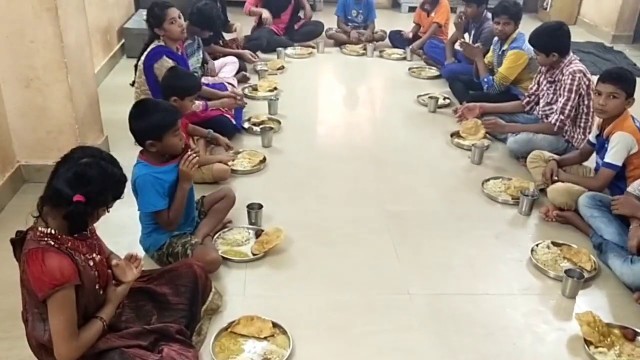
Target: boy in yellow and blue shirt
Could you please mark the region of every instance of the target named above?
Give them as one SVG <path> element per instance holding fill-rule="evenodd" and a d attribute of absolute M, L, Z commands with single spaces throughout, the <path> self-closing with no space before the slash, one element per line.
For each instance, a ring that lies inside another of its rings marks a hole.
<path fill-rule="evenodd" d="M 534 51 L 528 43 L 525 35 L 518 30 L 523 15 L 522 6 L 515 0 L 502 0 L 493 8 L 492 15 L 495 37 L 488 53 L 485 57 L 483 48 L 478 44 L 474 45 L 464 41 L 460 43 L 464 55 L 474 62 L 475 72 L 476 77 L 460 77 L 449 79 L 449 86 L 454 95 L 461 104 L 482 102 L 487 103 L 499 103 L 517 101 L 523 98 L 531 83 L 537 68 Z"/>

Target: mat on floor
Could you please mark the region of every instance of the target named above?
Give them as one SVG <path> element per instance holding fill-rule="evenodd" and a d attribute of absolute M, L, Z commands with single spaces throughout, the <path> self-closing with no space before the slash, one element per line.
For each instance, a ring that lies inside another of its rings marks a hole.
<path fill-rule="evenodd" d="M 584 65 L 588 68 L 592 75 L 599 75 L 608 68 L 616 66 L 622 66 L 628 69 L 634 73 L 636 77 L 640 77 L 640 67 L 636 64 L 622 51 L 616 50 L 612 47 L 600 42 L 572 42 L 572 52 L 579 57 Z"/>

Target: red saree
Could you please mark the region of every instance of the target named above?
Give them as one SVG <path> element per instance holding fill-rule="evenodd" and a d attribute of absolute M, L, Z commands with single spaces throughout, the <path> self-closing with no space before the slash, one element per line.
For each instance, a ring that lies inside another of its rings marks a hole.
<path fill-rule="evenodd" d="M 135 359 L 153 360 L 160 359 L 198 359 L 198 351 L 206 333 L 211 316 L 221 307 L 221 296 L 212 289 L 212 284 L 205 270 L 194 261 L 186 260 L 161 269 L 144 271 L 132 287 L 110 323 L 108 331 L 83 355 L 82 359 L 100 359 L 104 360 Z M 19 264 L 22 299 L 22 317 L 29 345 L 36 358 L 43 360 L 55 360 L 48 320 L 46 300 L 41 301 L 30 281 L 25 264 L 25 255 L 31 250 L 56 250 L 68 256 L 76 266 L 79 280 L 76 287 L 78 326 L 83 326 L 104 304 L 106 286 L 103 279 L 107 270 L 106 248 L 93 229 L 83 238 L 64 236 L 45 228 L 32 227 L 25 231 L 20 231 L 11 239 L 14 255 Z"/>

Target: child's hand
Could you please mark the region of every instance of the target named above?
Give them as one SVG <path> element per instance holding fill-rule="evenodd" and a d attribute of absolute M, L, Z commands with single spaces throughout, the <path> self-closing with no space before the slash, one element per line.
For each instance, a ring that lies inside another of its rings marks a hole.
<path fill-rule="evenodd" d="M 193 182 L 193 176 L 195 171 L 198 167 L 199 155 L 192 151 L 188 151 L 188 152 L 184 154 L 180 161 L 179 166 L 179 183 L 185 186 L 191 186 Z"/>
<path fill-rule="evenodd" d="M 638 217 L 640 214 L 640 202 L 637 201 L 634 196 L 630 195 L 623 195 L 614 197 L 611 204 L 611 209 L 614 214 L 629 217 Z"/>
<path fill-rule="evenodd" d="M 106 291 L 106 298 L 105 302 L 112 305 L 116 307 L 122 302 L 128 293 L 132 283 L 124 283 L 117 285 L 114 282 L 113 274 L 109 270 L 109 276 L 108 283 Z"/>
<path fill-rule="evenodd" d="M 559 171 L 558 162 L 554 160 L 548 162 L 543 173 L 543 178 L 544 182 L 548 185 L 552 184 L 558 180 L 558 173 Z"/>
<path fill-rule="evenodd" d="M 350 40 L 353 42 L 358 42 L 359 40 L 359 34 L 357 30 L 352 30 L 349 35 Z"/>
<path fill-rule="evenodd" d="M 228 164 L 229 163 L 235 159 L 235 156 L 231 154 L 224 154 L 216 156 L 216 159 L 218 163 Z"/>

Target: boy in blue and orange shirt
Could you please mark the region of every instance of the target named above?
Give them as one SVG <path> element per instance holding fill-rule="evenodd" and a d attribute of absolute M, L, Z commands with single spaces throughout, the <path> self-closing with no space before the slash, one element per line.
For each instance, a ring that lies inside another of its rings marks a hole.
<path fill-rule="evenodd" d="M 540 212 L 546 220 L 573 224 L 577 220 L 583 221 L 575 211 L 579 197 L 588 191 L 599 192 L 607 192 L 612 196 L 623 195 L 630 184 L 640 179 L 640 153 L 638 144 L 640 140 L 640 120 L 631 115 L 628 109 L 633 105 L 635 100 L 636 78 L 629 70 L 621 67 L 614 67 L 603 72 L 598 79 L 593 98 L 594 111 L 600 121 L 581 148 L 561 156 L 557 156 L 546 151 L 533 151 L 527 159 L 527 166 L 538 187 L 546 190 L 550 204 L 544 207 Z M 594 169 L 582 164 L 591 158 L 595 153 L 596 165 Z"/>

